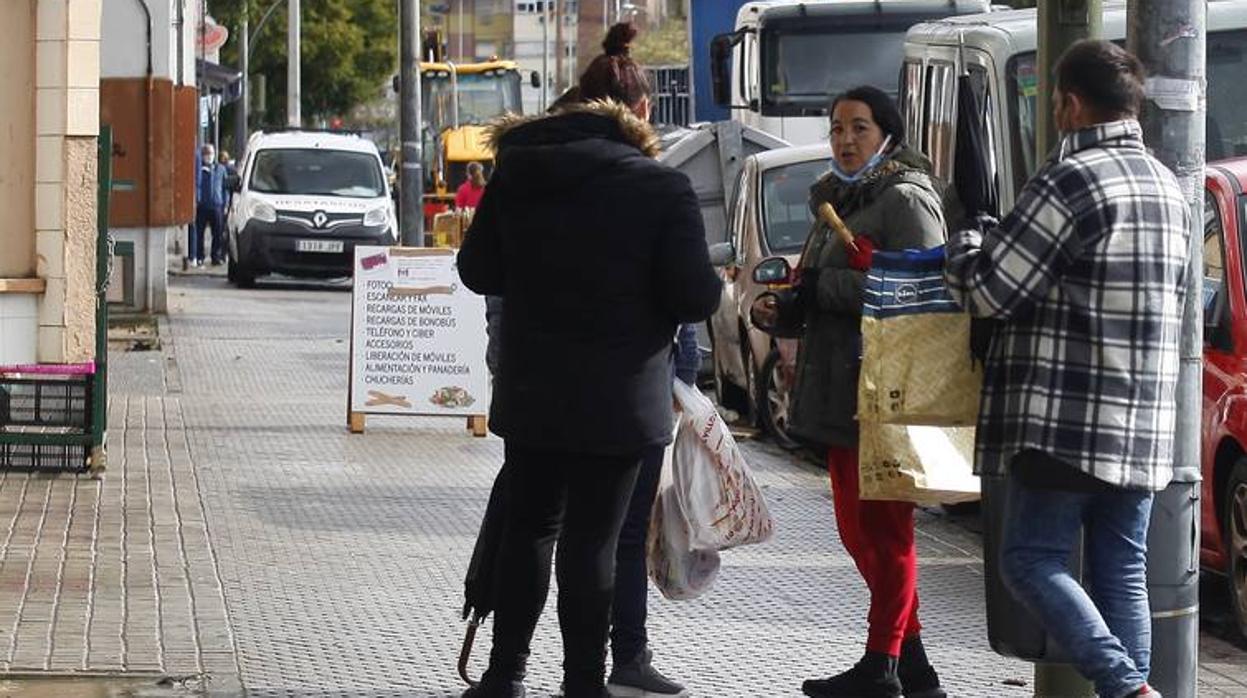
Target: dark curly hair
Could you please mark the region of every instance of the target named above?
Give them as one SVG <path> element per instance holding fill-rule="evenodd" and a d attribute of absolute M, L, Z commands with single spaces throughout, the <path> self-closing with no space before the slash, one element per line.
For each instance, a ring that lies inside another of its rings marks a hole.
<path fill-rule="evenodd" d="M 650 86 L 644 70 L 630 56 L 630 47 L 637 34 L 637 29 L 629 22 L 613 24 L 602 43 L 603 53 L 592 61 L 579 80 L 579 98 L 585 101 L 609 99 L 634 107 L 650 94 Z"/>

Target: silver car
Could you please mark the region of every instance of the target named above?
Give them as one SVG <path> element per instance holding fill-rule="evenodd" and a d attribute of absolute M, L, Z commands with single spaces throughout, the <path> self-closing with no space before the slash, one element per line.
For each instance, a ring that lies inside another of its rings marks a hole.
<path fill-rule="evenodd" d="M 832 152 L 827 144 L 775 149 L 746 158 L 733 192 L 728 227 L 728 249 L 712 250 L 712 257 L 731 260 L 721 269 L 724 281 L 722 304 L 709 321 L 716 391 L 721 404 L 751 417 L 781 445 L 794 448 L 797 444 L 788 434 L 788 409 L 798 340 L 775 339 L 752 325 L 749 312 L 752 302 L 767 288 L 752 281 L 753 268 L 767 257 L 784 256 L 795 267 L 813 222 L 808 206 L 808 189 L 829 167 Z"/>

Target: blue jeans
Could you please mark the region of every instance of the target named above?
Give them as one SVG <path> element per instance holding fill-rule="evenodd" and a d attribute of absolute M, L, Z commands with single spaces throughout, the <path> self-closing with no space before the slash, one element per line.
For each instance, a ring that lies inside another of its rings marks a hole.
<path fill-rule="evenodd" d="M 1001 566 L 1002 578 L 1017 599 L 1035 615 L 1049 635 L 1071 655 L 1079 671 L 1094 683 L 1098 694 L 1107 698 L 1121 698 L 1145 685 L 1150 669 L 1151 624 L 1146 579 L 1146 539 L 1154 493 L 1128 490 L 1094 493 L 1082 493 L 1026 487 L 1015 477 L 1009 477 Z M 1084 528 L 1084 576 L 1086 589 L 1070 574 L 1067 562 Z"/>

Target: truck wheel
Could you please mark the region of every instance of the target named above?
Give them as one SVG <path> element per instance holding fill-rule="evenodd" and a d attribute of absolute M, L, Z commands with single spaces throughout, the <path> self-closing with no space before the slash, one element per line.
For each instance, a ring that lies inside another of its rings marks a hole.
<path fill-rule="evenodd" d="M 1223 537 L 1226 547 L 1228 588 L 1232 610 L 1240 634 L 1247 640 L 1247 458 L 1238 460 L 1231 471 L 1222 500 Z"/>
<path fill-rule="evenodd" d="M 788 434 L 791 386 L 784 375 L 781 355 L 777 349 L 771 349 L 756 379 L 755 404 L 761 426 L 779 446 L 787 450 L 794 450 L 800 447 L 799 443 Z"/>

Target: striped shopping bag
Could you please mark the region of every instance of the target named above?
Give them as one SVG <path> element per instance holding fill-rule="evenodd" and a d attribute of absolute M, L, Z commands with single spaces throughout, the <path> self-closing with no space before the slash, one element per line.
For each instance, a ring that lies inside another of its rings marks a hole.
<path fill-rule="evenodd" d="M 982 368 L 975 363 L 971 350 L 971 317 L 955 303 L 945 286 L 943 272 L 945 253 L 943 247 L 895 252 L 875 251 L 867 278 L 862 324 L 862 363 L 859 384 L 859 420 L 889 424 L 936 426 L 973 426 L 976 421 L 982 382 Z"/>

